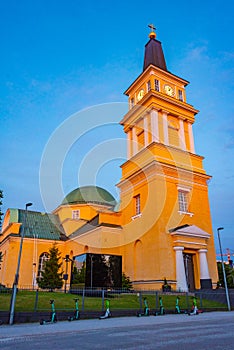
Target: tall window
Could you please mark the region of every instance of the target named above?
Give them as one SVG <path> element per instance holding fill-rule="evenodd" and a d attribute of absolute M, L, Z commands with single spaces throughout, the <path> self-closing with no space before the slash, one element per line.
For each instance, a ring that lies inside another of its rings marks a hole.
<path fill-rule="evenodd" d="M 188 193 L 187 191 L 179 190 L 178 193 L 179 210 L 179 211 L 184 212 L 188 212 Z"/>
<path fill-rule="evenodd" d="M 159 93 L 160 89 L 159 84 L 159 80 L 157 79 L 154 80 L 155 86 L 155 91 L 158 91 Z"/>
<path fill-rule="evenodd" d="M 147 83 L 147 91 L 149 92 L 151 89 L 151 82 L 149 80 Z"/>
<path fill-rule="evenodd" d="M 134 106 L 134 98 L 131 98 L 130 103 L 130 108 L 133 108 Z"/>
<path fill-rule="evenodd" d="M 140 198 L 140 194 L 139 194 L 134 197 L 135 199 L 135 215 L 137 215 L 141 214 L 141 207 Z"/>
<path fill-rule="evenodd" d="M 76 220 L 80 219 L 80 210 L 73 210 L 72 213 L 72 219 Z"/>
<path fill-rule="evenodd" d="M 49 254 L 46 252 L 45 252 L 41 254 L 39 258 L 38 271 L 38 272 L 37 276 L 40 277 L 42 276 L 42 272 L 44 271 L 45 266 L 45 262 L 49 260 Z"/>
<path fill-rule="evenodd" d="M 180 101 L 183 101 L 183 94 L 182 90 L 178 90 L 178 97 Z"/>

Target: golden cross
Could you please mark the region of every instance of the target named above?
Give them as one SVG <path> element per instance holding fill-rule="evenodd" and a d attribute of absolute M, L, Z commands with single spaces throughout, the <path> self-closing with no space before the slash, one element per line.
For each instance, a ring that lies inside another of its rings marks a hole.
<path fill-rule="evenodd" d="M 148 26 L 151 30 L 152 31 L 154 32 L 156 29 L 156 28 L 153 24 L 149 24 Z"/>

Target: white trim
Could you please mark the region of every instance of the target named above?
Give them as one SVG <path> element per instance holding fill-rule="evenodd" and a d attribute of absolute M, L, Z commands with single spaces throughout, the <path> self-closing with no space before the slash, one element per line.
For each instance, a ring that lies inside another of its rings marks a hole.
<path fill-rule="evenodd" d="M 130 129 L 127 133 L 127 159 L 130 159 L 131 157 L 131 138 L 130 131 L 131 133 Z"/>
<path fill-rule="evenodd" d="M 177 239 L 179 240 L 175 240 L 173 241 L 174 245 L 176 243 L 184 244 L 186 247 L 187 243 L 189 245 L 207 246 L 207 244 L 205 243 L 199 243 L 192 241 L 191 242 L 182 240 Z"/>
<path fill-rule="evenodd" d="M 192 124 L 188 122 L 188 129 L 189 137 L 190 145 L 190 149 L 191 153 L 195 153 L 194 139 L 193 136 Z"/>
<path fill-rule="evenodd" d="M 198 237 L 208 239 L 212 236 L 210 234 L 204 231 L 195 225 L 189 225 L 191 226 L 182 227 L 184 228 L 180 228 L 177 230 L 169 233 L 173 236 L 176 235 L 178 235 L 190 237 Z"/>
<path fill-rule="evenodd" d="M 169 145 L 169 140 L 168 129 L 168 125 L 167 112 L 163 112 L 163 127 L 164 139 L 164 143 L 165 145 Z"/>
<path fill-rule="evenodd" d="M 185 137 L 184 128 L 184 123 L 183 119 L 179 119 L 179 138 L 180 146 L 182 150 L 186 151 Z"/>
<path fill-rule="evenodd" d="M 199 255 L 200 271 L 200 279 L 210 279 L 209 268 L 208 269 L 207 254 L 207 249 L 201 249 L 198 251 Z"/>
<path fill-rule="evenodd" d="M 142 216 L 142 213 L 139 213 L 139 214 L 132 216 L 131 219 L 134 220 Z"/>
<path fill-rule="evenodd" d="M 149 143 L 148 136 L 148 115 L 145 115 L 143 120 L 144 126 L 144 144 L 145 148 Z"/>
<path fill-rule="evenodd" d="M 134 126 L 132 129 L 132 145 L 133 143 L 132 152 L 133 157 L 137 152 L 137 140 L 136 129 Z"/>
<path fill-rule="evenodd" d="M 179 191 L 190 192 L 191 190 L 191 188 L 189 187 L 184 187 L 180 185 L 177 185 L 177 190 Z"/>
<path fill-rule="evenodd" d="M 191 217 L 195 214 L 191 212 L 187 212 L 181 211 L 180 210 L 178 211 L 179 215 L 189 215 Z"/>
<path fill-rule="evenodd" d="M 176 278 L 177 282 L 176 286 L 177 290 L 187 292 L 188 290 L 188 288 L 186 278 L 184 263 L 183 254 L 184 247 L 180 246 L 180 247 L 177 246 L 172 248 L 175 252 L 176 256 Z"/>
<path fill-rule="evenodd" d="M 151 128 L 152 142 L 159 142 L 159 138 L 158 121 L 158 112 L 157 110 L 153 110 L 150 112 L 151 120 Z"/>

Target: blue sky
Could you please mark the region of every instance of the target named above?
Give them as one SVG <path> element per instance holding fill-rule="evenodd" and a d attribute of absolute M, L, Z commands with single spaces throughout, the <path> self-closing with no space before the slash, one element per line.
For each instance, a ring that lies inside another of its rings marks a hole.
<path fill-rule="evenodd" d="M 234 66 L 233 15 L 234 6 L 232 1 L 153 1 L 145 3 L 141 1 L 63 1 L 42 0 L 38 1 L 9 1 L 0 1 L 0 41 L 1 45 L 0 86 L 0 126 L 1 168 L 0 187 L 4 192 L 4 211 L 9 207 L 23 208 L 27 202 L 32 201 L 34 210 L 43 211 L 48 208 L 56 207 L 62 199 L 62 193 L 53 196 L 54 200 L 45 209 L 45 203 L 41 196 L 40 173 L 41 161 L 57 130 L 63 130 L 63 126 L 78 112 L 81 130 L 87 119 L 86 111 L 90 109 L 95 120 L 96 105 L 103 105 L 104 120 L 108 114 L 108 106 L 113 107 L 115 118 L 101 126 L 97 123 L 94 129 L 90 126 L 79 141 L 73 141 L 65 147 L 61 173 L 63 195 L 87 181 L 91 181 L 95 178 L 96 184 L 105 187 L 117 198 L 115 186 L 121 175 L 119 165 L 124 161 L 123 132 L 117 122 L 127 109 L 127 98 L 122 94 L 142 71 L 144 46 L 148 40 L 148 23 L 154 23 L 157 29 L 157 37 L 162 43 L 168 70 L 191 82 L 187 89 L 187 101 L 200 111 L 197 117 L 194 129 L 196 152 L 205 157 L 204 164 L 207 173 L 213 176 L 209 186 L 210 203 L 216 242 L 216 228 L 223 225 L 222 238 L 223 250 L 229 247 L 234 254 L 233 226 L 234 170 L 233 153 L 234 149 L 233 102 L 234 84 L 233 80 Z M 119 145 L 112 145 L 111 149 L 115 150 L 113 160 L 108 153 L 100 169 L 94 169 L 95 176 L 91 176 L 91 171 L 78 176 L 80 164 L 88 159 L 89 149 L 96 150 L 95 145 L 109 144 L 110 140 L 120 140 Z M 65 138 L 61 133 L 60 138 L 62 145 Z"/>

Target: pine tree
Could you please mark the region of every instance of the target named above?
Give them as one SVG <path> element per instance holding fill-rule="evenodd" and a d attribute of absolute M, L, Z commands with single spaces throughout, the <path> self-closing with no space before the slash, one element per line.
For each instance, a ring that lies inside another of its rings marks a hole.
<path fill-rule="evenodd" d="M 129 277 L 125 275 L 127 274 L 123 273 L 122 274 L 122 288 L 124 289 L 131 290 L 133 288 L 132 283 Z"/>
<path fill-rule="evenodd" d="M 39 278 L 37 278 L 37 282 L 39 287 L 43 289 L 49 289 L 51 292 L 55 289 L 59 289 L 62 287 L 63 283 L 63 276 L 62 278 L 63 272 L 61 269 L 62 264 L 63 263 L 59 262 L 61 258 L 61 254 L 56 246 L 55 242 L 51 248 L 50 247 L 49 254 L 49 258 L 45 263 L 44 271 L 42 272 L 42 276 Z"/>

